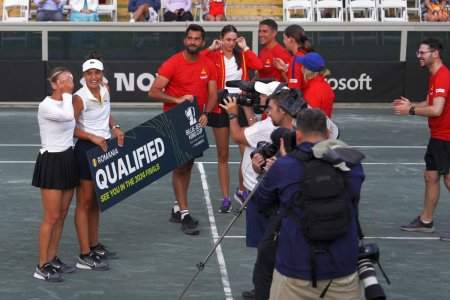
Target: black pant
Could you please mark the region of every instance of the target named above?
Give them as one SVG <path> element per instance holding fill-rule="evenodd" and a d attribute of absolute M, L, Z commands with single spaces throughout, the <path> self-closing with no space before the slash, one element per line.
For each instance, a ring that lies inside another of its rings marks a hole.
<path fill-rule="evenodd" d="M 165 22 L 178 21 L 193 21 L 193 17 L 191 13 L 191 12 L 188 11 L 184 12 L 184 14 L 180 16 L 177 16 L 175 13 L 168 11 L 164 14 L 164 20 Z"/>
<path fill-rule="evenodd" d="M 279 226 L 281 219 L 280 215 L 278 214 L 270 217 L 266 231 L 262 240 L 258 246 L 257 256 L 253 272 L 253 282 L 255 289 L 257 300 L 265 300 L 269 299 L 273 273 L 275 265 L 275 260 L 277 245 L 277 240 L 275 240 L 275 232 L 278 232 Z"/>

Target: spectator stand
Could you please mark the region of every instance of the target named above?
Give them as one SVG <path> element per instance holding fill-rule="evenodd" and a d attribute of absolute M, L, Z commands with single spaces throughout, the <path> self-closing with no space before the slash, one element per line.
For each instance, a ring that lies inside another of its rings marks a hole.
<path fill-rule="evenodd" d="M 118 21 L 118 5 L 117 0 L 99 0 L 99 5 L 97 11 L 101 21 L 114 21 L 114 22 Z M 34 0 L 30 0 L 30 4 L 29 17 L 30 19 L 35 18 L 37 9 L 33 1 Z M 64 6 L 63 11 L 64 15 L 66 16 L 68 20 L 70 12 L 70 5 L 68 0 Z M 106 18 L 104 17 L 101 16 L 106 16 Z"/>
<path fill-rule="evenodd" d="M 277 21 L 283 21 L 283 0 L 227 0 L 225 10 L 227 21 L 259 21 L 264 19 L 269 18 L 273 19 Z"/>

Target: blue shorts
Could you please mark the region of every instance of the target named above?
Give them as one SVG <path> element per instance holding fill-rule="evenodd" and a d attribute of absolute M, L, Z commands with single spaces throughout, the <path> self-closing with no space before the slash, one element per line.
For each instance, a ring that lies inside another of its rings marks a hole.
<path fill-rule="evenodd" d="M 90 171 L 89 162 L 87 156 L 87 152 L 95 147 L 97 147 L 97 145 L 89 141 L 82 140 L 78 140 L 76 143 L 74 148 L 75 156 L 78 165 L 79 171 L 79 178 L 82 179 L 88 180 L 92 180 L 92 177 Z"/>

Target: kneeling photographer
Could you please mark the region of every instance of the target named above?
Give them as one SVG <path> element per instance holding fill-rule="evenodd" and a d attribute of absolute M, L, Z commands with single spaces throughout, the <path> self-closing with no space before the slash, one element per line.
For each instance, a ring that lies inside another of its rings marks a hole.
<path fill-rule="evenodd" d="M 272 165 L 253 196 L 253 200 L 260 209 L 269 209 L 275 205 L 280 208 L 281 221 L 279 230 L 273 279 L 270 291 L 270 299 L 317 299 L 325 294 L 332 299 L 358 300 L 364 299 L 358 276 L 357 268 L 359 253 L 359 245 L 357 211 L 357 201 L 353 201 L 359 196 L 364 178 L 364 173 L 360 161 L 364 156 L 355 150 L 347 148 L 354 158 L 350 163 L 346 160 L 330 168 L 346 170 L 345 174 L 333 176 L 334 181 L 326 180 L 321 176 L 314 177 L 314 182 L 308 181 L 307 173 L 317 175 L 313 172 L 321 168 L 308 168 L 310 161 L 319 161 L 315 152 L 316 147 L 327 143 L 328 135 L 325 113 L 317 109 L 303 109 L 296 116 L 296 145 L 294 150 L 286 156 L 280 157 Z M 324 225 L 319 221 L 328 217 L 308 206 L 307 195 L 318 203 L 314 197 L 318 194 L 324 197 L 339 198 L 341 202 L 334 202 L 341 207 L 333 207 L 332 211 L 343 211 L 333 223 Z M 316 234 L 311 222 L 325 230 Z M 323 231 L 327 235 L 331 232 L 331 236 L 322 237 Z"/>

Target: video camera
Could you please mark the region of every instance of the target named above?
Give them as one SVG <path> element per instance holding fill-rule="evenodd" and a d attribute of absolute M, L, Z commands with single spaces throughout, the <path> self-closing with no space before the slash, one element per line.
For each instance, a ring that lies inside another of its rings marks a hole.
<path fill-rule="evenodd" d="M 358 273 L 359 277 L 363 284 L 364 288 L 365 298 L 368 300 L 383 300 L 387 298 L 382 287 L 378 282 L 373 264 L 376 263 L 379 265 L 381 271 L 389 285 L 390 282 L 386 275 L 383 271 L 379 263 L 379 257 L 380 255 L 378 245 L 374 243 L 361 246 L 359 250 L 358 265 Z"/>
<path fill-rule="evenodd" d="M 260 93 L 255 90 L 255 81 L 237 80 L 233 80 L 231 81 L 226 81 L 226 86 L 231 87 L 238 88 L 246 93 L 241 94 L 237 93 L 231 93 L 226 89 L 219 90 L 218 95 L 218 104 L 224 104 L 223 100 L 229 97 L 235 97 L 238 105 L 245 106 L 253 106 L 256 113 L 262 113 L 263 111 L 260 106 Z M 272 78 L 263 79 L 257 80 L 265 83 L 271 82 L 276 80 Z"/>

